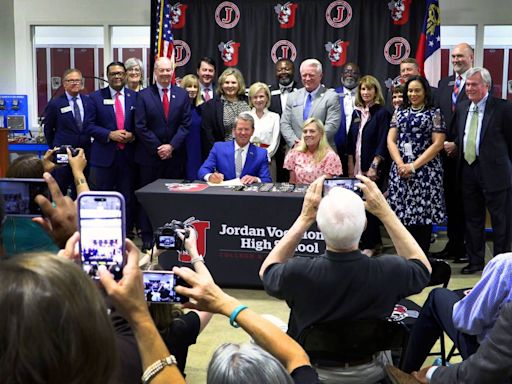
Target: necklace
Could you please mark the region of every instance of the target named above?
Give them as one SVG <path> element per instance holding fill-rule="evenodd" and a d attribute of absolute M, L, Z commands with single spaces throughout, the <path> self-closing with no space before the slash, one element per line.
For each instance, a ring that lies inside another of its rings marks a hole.
<path fill-rule="evenodd" d="M 411 110 L 414 112 L 419 112 L 423 110 L 425 106 L 424 104 L 420 106 L 421 107 L 416 108 L 411 105 Z"/>

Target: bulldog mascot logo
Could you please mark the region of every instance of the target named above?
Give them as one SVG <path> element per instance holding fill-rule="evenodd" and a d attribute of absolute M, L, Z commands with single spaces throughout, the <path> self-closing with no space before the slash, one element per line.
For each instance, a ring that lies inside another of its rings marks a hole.
<path fill-rule="evenodd" d="M 346 61 L 346 51 L 349 44 L 347 40 L 346 42 L 339 39 L 333 43 L 329 42 L 325 45 L 325 49 L 328 53 L 328 57 L 333 67 L 339 67 L 344 65 Z"/>
<path fill-rule="evenodd" d="M 392 0 L 388 3 L 388 7 L 391 13 L 391 17 L 394 25 L 403 25 L 407 23 L 409 19 L 410 9 L 410 5 L 413 0 Z"/>
<path fill-rule="evenodd" d="M 221 57 L 223 61 L 225 66 L 236 66 L 238 63 L 239 51 L 240 43 L 231 40 L 225 43 L 221 42 L 218 46 L 218 48 L 221 53 Z"/>
<path fill-rule="evenodd" d="M 174 29 L 182 29 L 185 25 L 185 19 L 186 21 L 185 15 L 188 5 L 182 4 L 178 2 L 170 7 L 170 17 L 173 30 Z"/>
<path fill-rule="evenodd" d="M 295 25 L 296 11 L 298 7 L 297 3 L 287 2 L 282 5 L 279 2 L 274 8 L 275 12 L 278 16 L 278 20 L 280 25 L 280 28 L 285 29 L 289 29 L 294 27 Z"/>

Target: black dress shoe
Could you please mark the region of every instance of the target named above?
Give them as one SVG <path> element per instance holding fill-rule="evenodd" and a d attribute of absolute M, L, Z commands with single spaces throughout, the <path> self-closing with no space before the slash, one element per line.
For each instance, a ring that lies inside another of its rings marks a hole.
<path fill-rule="evenodd" d="M 437 259 L 448 259 L 450 258 L 450 254 L 449 250 L 445 247 L 444 249 L 438 252 L 432 252 L 430 253 L 430 257 Z"/>
<path fill-rule="evenodd" d="M 464 256 L 465 257 L 456 257 L 453 262 L 453 263 L 458 264 L 468 263 L 469 262 L 469 258 Z"/>
<path fill-rule="evenodd" d="M 473 274 L 477 272 L 481 271 L 484 269 L 484 265 L 478 265 L 468 264 L 467 266 L 462 268 L 461 273 L 462 274 Z"/>

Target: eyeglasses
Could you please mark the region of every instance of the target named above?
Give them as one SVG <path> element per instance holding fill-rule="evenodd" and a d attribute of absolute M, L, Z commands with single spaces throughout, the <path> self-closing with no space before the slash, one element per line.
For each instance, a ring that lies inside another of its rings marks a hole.
<path fill-rule="evenodd" d="M 115 72 L 113 73 L 109 73 L 108 76 L 111 77 L 123 77 L 125 76 L 125 72 Z"/>
<path fill-rule="evenodd" d="M 67 79 L 63 81 L 67 82 L 65 83 L 72 84 L 79 84 L 83 81 L 80 79 Z"/>
<path fill-rule="evenodd" d="M 128 67 L 127 72 L 131 72 L 140 73 L 141 71 L 140 69 L 136 67 L 131 67 L 133 68 L 129 68 Z"/>

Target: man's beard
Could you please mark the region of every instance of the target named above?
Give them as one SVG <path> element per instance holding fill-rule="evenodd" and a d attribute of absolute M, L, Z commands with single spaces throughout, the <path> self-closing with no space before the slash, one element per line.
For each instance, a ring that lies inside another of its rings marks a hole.
<path fill-rule="evenodd" d="M 342 81 L 342 83 L 344 87 L 352 90 L 353 89 L 357 86 L 357 80 L 353 78 L 347 78 Z"/>
<path fill-rule="evenodd" d="M 293 80 L 293 78 L 292 76 L 289 76 L 285 77 L 279 77 L 278 80 L 279 84 L 286 87 L 287 86 L 291 84 Z"/>

